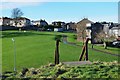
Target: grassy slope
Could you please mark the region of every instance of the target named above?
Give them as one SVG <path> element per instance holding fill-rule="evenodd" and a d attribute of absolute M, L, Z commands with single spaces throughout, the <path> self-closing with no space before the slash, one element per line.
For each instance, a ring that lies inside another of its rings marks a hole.
<path fill-rule="evenodd" d="M 10 70 L 11 72 L 13 69 L 13 64 L 14 64 L 13 60 L 14 56 L 13 45 L 11 38 L 14 37 L 16 42 L 16 46 L 17 62 L 17 69 L 20 70 L 24 67 L 29 67 L 27 68 L 34 67 L 36 68 L 41 66 L 42 65 L 47 64 L 51 62 L 54 63 L 54 52 L 55 46 L 54 35 L 57 34 L 64 34 L 62 33 L 44 32 L 32 32 L 22 33 L 20 31 L 18 35 L 18 32 L 14 34 L 8 31 L 3 33 L 4 37 L 6 34 L 7 36 L 2 39 L 2 66 L 3 72 L 6 71 Z M 75 61 L 79 59 L 79 56 L 81 52 L 81 48 L 76 46 L 73 46 L 66 44 L 61 43 L 60 46 L 60 61 Z M 90 61 L 98 60 L 101 61 L 113 61 L 118 59 L 118 57 L 110 56 L 112 55 L 105 54 L 98 52 L 97 52 L 90 50 L 89 53 Z M 68 33 L 64 33 L 70 37 L 72 37 L 73 34 Z"/>

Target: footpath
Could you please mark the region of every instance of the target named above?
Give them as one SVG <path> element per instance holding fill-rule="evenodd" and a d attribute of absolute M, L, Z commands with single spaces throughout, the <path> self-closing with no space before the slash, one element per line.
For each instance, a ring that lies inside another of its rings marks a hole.
<path fill-rule="evenodd" d="M 116 54 L 114 53 L 108 52 L 101 50 L 93 48 L 87 47 L 90 49 L 95 51 L 104 53 L 105 54 L 110 54 L 111 55 L 120 57 L 120 54 Z M 67 36 L 65 37 L 63 37 L 63 43 L 75 46 L 82 47 L 80 48 L 84 47 L 76 44 L 77 43 L 68 42 L 67 40 Z M 118 52 L 119 52 L 119 51 L 118 50 Z"/>

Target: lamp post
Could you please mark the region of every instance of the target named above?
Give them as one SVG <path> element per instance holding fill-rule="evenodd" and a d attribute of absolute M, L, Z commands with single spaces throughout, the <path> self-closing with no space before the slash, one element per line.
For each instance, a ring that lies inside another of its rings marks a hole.
<path fill-rule="evenodd" d="M 16 72 L 16 49 L 15 42 L 14 38 L 12 38 L 14 49 L 14 72 Z"/>

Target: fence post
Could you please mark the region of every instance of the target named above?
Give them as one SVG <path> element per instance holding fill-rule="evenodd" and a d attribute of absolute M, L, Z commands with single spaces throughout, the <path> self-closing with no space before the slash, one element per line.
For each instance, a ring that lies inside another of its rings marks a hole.
<path fill-rule="evenodd" d="M 86 40 L 86 61 L 88 61 L 88 44 L 89 40 L 90 40 L 92 39 L 88 38 Z"/>
<path fill-rule="evenodd" d="M 86 58 L 86 61 L 88 61 L 88 44 L 89 38 L 87 38 L 86 41 L 85 46 L 86 46 L 85 50 L 86 48 L 86 56 L 85 54 Z"/>
<path fill-rule="evenodd" d="M 56 44 L 55 55 L 55 64 L 59 64 L 59 44 L 60 40 L 56 40 Z"/>
<path fill-rule="evenodd" d="M 83 55 L 84 57 L 85 50 L 85 46 L 83 46 L 81 55 L 80 56 L 79 61 L 82 61 Z"/>
<path fill-rule="evenodd" d="M 82 59 L 84 56 L 85 53 L 85 60 L 88 61 L 88 42 L 90 39 L 91 38 L 86 38 L 86 41 L 84 46 L 83 47 L 82 52 L 80 56 L 79 61 L 82 61 Z"/>

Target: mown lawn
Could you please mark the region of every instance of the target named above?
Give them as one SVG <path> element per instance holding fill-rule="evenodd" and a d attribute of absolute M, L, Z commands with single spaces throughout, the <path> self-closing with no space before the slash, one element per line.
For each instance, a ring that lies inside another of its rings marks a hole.
<path fill-rule="evenodd" d="M 107 47 L 107 48 L 106 50 L 103 46 L 99 46 L 95 45 L 94 48 L 97 49 L 101 50 L 115 54 L 120 54 L 119 51 L 120 53 L 120 49 L 118 48 L 111 47 Z"/>
<path fill-rule="evenodd" d="M 96 49 L 107 52 L 114 54 L 120 54 L 119 51 L 120 53 L 120 49 L 115 47 L 110 47 L 108 46 L 106 50 L 103 45 L 100 45 L 94 44 L 94 49 Z M 73 39 L 74 37 L 72 39 L 72 36 L 70 36 L 71 38 L 68 39 L 69 41 L 74 42 L 78 45 L 83 46 L 83 42 L 78 42 L 77 40 Z M 90 42 L 88 45 L 89 48 L 92 48 L 92 44 Z"/>
<path fill-rule="evenodd" d="M 15 39 L 16 51 L 16 62 L 17 70 L 21 70 L 24 67 L 30 68 L 32 67 L 37 68 L 43 65 L 50 63 L 54 63 L 54 55 L 55 45 L 55 41 L 54 39 L 55 35 L 62 34 L 68 35 L 68 40 L 73 40 L 73 33 L 67 33 L 49 32 L 39 32 L 29 31 L 25 32 L 11 31 L 6 31 L 2 32 L 2 66 L 3 73 L 5 71 L 13 71 L 14 59 L 14 50 L 13 43 L 11 39 L 13 38 Z M 60 60 L 61 62 L 68 61 L 77 61 L 79 58 L 81 51 L 81 47 L 74 46 L 67 44 L 65 44 L 61 42 L 60 45 Z M 89 50 L 89 60 L 92 61 L 111 61 L 118 60 L 118 57 L 107 54 L 101 53 L 102 52 L 98 52 L 91 50 Z"/>
<path fill-rule="evenodd" d="M 2 71 L 2 53 L 1 55 L 2 51 L 2 39 L 0 39 L 0 74 Z"/>

